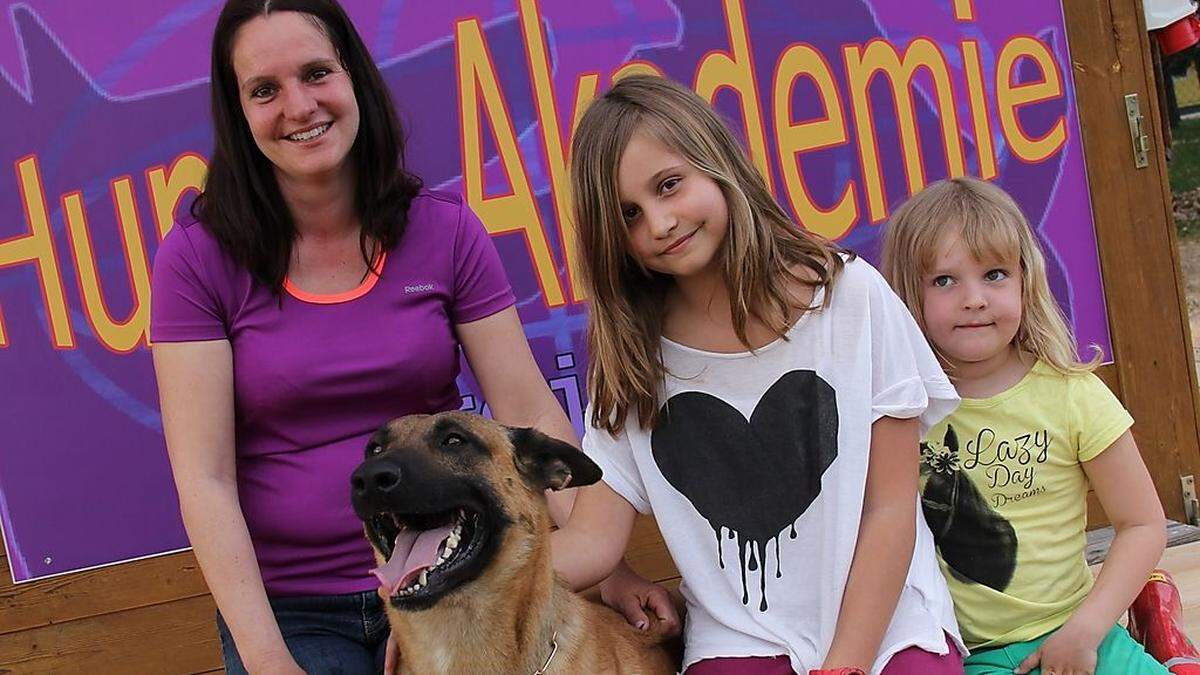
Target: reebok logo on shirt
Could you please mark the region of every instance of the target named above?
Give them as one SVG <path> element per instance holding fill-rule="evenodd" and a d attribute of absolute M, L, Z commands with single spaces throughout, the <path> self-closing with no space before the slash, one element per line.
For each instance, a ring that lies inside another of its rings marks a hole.
<path fill-rule="evenodd" d="M 435 284 L 431 283 L 422 283 L 424 284 L 406 285 L 404 287 L 404 292 L 407 294 L 427 292 L 435 290 Z"/>

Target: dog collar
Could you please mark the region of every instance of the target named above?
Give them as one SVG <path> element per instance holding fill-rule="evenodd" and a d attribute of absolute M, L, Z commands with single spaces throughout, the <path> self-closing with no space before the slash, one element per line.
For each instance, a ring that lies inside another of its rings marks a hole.
<path fill-rule="evenodd" d="M 534 675 L 545 675 L 557 653 L 558 648 L 557 639 L 557 631 L 554 631 L 551 637 L 550 644 L 551 651 L 543 665 L 532 674 Z"/>

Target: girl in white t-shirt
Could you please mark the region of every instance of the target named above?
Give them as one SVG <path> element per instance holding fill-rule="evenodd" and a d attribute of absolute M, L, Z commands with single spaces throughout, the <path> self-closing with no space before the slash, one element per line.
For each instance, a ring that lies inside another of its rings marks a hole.
<path fill-rule="evenodd" d="M 555 568 L 574 589 L 585 588 L 606 577 L 622 557 L 637 512 L 653 513 L 680 574 L 687 611 L 684 666 L 689 675 L 724 673 L 961 673 L 961 644 L 946 586 L 938 571 L 930 533 L 917 507 L 918 438 L 956 405 L 958 398 L 907 311 L 873 267 L 792 223 L 714 110 L 690 90 L 660 77 L 636 76 L 623 79 L 589 107 L 574 135 L 572 177 L 582 265 L 591 300 L 588 428 L 583 447 L 604 471 L 604 482 L 581 490 L 568 524 L 554 535 Z"/>

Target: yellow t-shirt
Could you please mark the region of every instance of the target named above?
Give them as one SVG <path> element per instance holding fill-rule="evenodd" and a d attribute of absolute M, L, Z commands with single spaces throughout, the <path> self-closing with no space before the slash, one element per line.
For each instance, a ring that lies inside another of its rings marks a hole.
<path fill-rule="evenodd" d="M 969 648 L 994 647 L 1033 639 L 1063 625 L 1091 589 L 1093 578 L 1085 562 L 1085 538 L 1087 479 L 1080 463 L 1093 459 L 1129 429 L 1133 420 L 1117 399 L 1093 373 L 1064 376 L 1040 361 L 1011 389 L 986 399 L 964 399 L 957 410 L 931 430 L 921 445 L 922 509 L 935 537 L 939 560 L 950 590 L 964 640 Z"/>

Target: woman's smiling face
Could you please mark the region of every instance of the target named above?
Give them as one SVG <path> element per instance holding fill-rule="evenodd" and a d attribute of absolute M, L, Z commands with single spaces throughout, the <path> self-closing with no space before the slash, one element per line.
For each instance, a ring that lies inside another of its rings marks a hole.
<path fill-rule="evenodd" d="M 275 165 L 277 175 L 286 179 L 303 181 L 336 176 L 348 168 L 347 158 L 358 134 L 359 110 L 351 81 L 332 44 L 315 18 L 300 12 L 280 11 L 251 19 L 239 28 L 234 38 L 231 59 L 238 86 L 239 101 L 257 148 Z"/>

